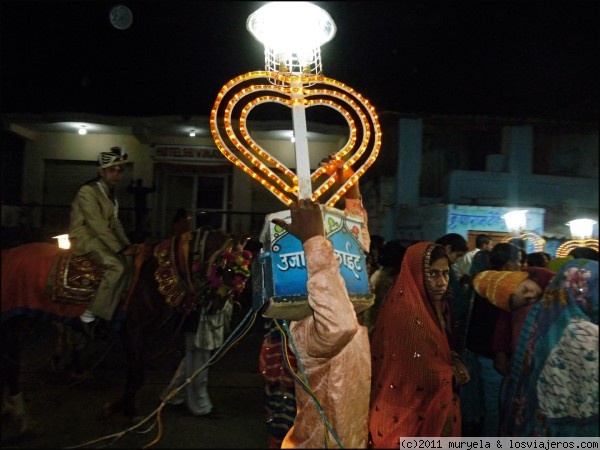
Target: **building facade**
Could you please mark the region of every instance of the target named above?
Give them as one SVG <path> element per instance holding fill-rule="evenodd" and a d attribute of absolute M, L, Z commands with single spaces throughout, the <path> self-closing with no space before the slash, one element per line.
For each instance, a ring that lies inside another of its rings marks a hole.
<path fill-rule="evenodd" d="M 527 228 L 545 238 L 551 252 L 561 242 L 570 238 L 566 221 L 583 217 L 598 220 L 598 124 L 552 122 L 533 119 L 512 119 L 483 117 L 421 116 L 384 112 L 380 117 L 383 138 L 380 155 L 361 180 L 363 199 L 368 212 L 370 232 L 388 239 L 398 238 L 406 241 L 433 240 L 449 232 L 457 232 L 467 238 L 478 232 L 508 233 L 501 215 L 513 209 L 527 209 Z M 22 152 L 22 161 L 10 161 L 21 174 L 18 200 L 7 201 L 3 193 L 2 228 L 25 224 L 54 235 L 66 231 L 70 202 L 79 184 L 95 176 L 97 154 L 114 146 L 124 148 L 133 162 L 118 192 L 123 221 L 128 229 L 133 227 L 133 199 L 125 188 L 140 178 L 145 186 L 156 185 L 156 191 L 148 195 L 147 236 L 154 240 L 169 236 L 171 219 L 178 208 L 187 208 L 196 226 L 207 224 L 223 227 L 235 233 L 248 232 L 256 237 L 260 232 L 266 215 L 286 208 L 275 196 L 228 161 L 218 150 L 210 134 L 208 118 L 155 117 L 141 118 L 65 114 L 61 115 L 3 115 L 3 133 L 18 137 L 16 148 L 3 148 L 1 152 Z M 290 122 L 256 122 L 252 138 L 292 170 L 295 164 Z M 349 137 L 344 126 L 307 123 L 311 168 L 315 169 L 322 158 L 339 150 Z M 89 131 L 84 135 L 77 134 L 82 125 Z M 595 225 L 593 238 L 599 236 Z"/>
<path fill-rule="evenodd" d="M 527 228 L 539 234 L 546 240 L 551 254 L 562 241 L 570 239 L 570 232 L 566 222 L 579 218 L 598 219 L 598 124 L 553 122 L 534 119 L 512 119 L 483 117 L 417 116 L 388 113 L 380 117 L 384 136 L 381 155 L 363 180 L 363 194 L 366 198 L 371 230 L 379 230 L 385 239 L 397 238 L 408 241 L 433 240 L 449 232 L 457 232 L 467 238 L 481 231 L 488 232 L 509 233 L 501 215 L 516 209 L 527 209 Z M 598 239 L 598 228 L 595 224 L 593 238 Z"/>

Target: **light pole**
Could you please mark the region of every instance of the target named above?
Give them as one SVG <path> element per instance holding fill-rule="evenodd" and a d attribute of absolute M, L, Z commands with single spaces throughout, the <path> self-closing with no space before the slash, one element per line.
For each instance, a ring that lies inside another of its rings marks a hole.
<path fill-rule="evenodd" d="M 599 247 L 597 239 L 592 239 L 593 233 L 593 227 L 596 221 L 591 219 L 577 219 L 566 222 L 570 229 L 572 239 L 563 243 L 557 248 L 556 257 L 566 257 L 575 247 L 587 247 L 598 251 Z"/>
<path fill-rule="evenodd" d="M 334 37 L 336 30 L 335 24 L 327 12 L 317 6 L 304 2 L 273 2 L 262 7 L 247 18 L 247 29 L 265 48 L 265 69 L 269 71 L 280 72 L 290 76 L 289 83 L 291 102 L 296 165 L 298 179 L 298 198 L 310 198 L 312 194 L 305 108 L 302 76 L 322 73 L 320 47 Z M 270 81 L 277 83 L 276 78 Z"/>
<path fill-rule="evenodd" d="M 531 230 L 526 230 L 527 222 L 526 214 L 528 210 L 513 210 L 503 215 L 502 217 L 505 221 L 507 229 L 512 236 L 511 238 L 508 238 L 504 241 L 508 241 L 513 238 L 521 239 L 525 242 L 530 241 L 533 247 L 533 252 L 541 252 L 545 251 L 545 240 L 537 233 Z"/>
<path fill-rule="evenodd" d="M 211 112 L 210 126 L 216 145 L 226 158 L 266 188 L 288 207 L 295 199 L 307 198 L 318 199 L 329 191 L 331 195 L 324 203 L 332 207 L 372 164 L 378 155 L 381 144 L 381 131 L 376 111 L 363 96 L 345 84 L 323 76 L 320 47 L 335 36 L 336 27 L 328 13 L 321 8 L 308 2 L 271 2 L 260 8 L 248 17 L 247 28 L 253 36 L 263 44 L 265 49 L 265 70 L 246 73 L 231 80 L 221 88 Z M 343 161 L 345 169 L 352 168 L 355 174 L 333 194 L 329 189 L 335 184 L 335 174 L 327 175 L 325 167 L 319 167 L 311 174 L 305 110 L 313 106 L 333 108 L 345 119 L 350 131 L 347 142 L 333 157 L 338 161 Z M 294 172 L 281 163 L 277 157 L 254 141 L 248 129 L 249 114 L 257 105 L 275 103 L 291 108 L 296 168 Z M 316 190 L 311 190 L 314 182 Z"/>
<path fill-rule="evenodd" d="M 326 236 L 333 245 L 350 298 L 357 313 L 372 305 L 374 296 L 369 291 L 366 258 L 369 249 L 360 230 L 364 219 L 332 208 L 336 203 L 376 160 L 381 144 L 381 131 L 376 111 L 363 96 L 345 84 L 322 75 L 320 46 L 331 41 L 337 28 L 328 13 L 319 7 L 307 2 L 270 2 L 248 16 L 247 28 L 254 37 L 265 45 L 265 71 L 250 72 L 234 78 L 224 85 L 218 94 L 211 112 L 210 127 L 216 145 L 229 161 L 267 189 L 288 207 L 299 199 L 317 200 L 327 197 L 322 207 Z M 291 216 L 288 210 L 267 215 L 261 238 L 263 249 L 253 263 L 253 310 L 257 311 L 269 303 L 262 316 L 280 319 L 297 320 L 311 313 L 307 298 L 306 283 L 307 277 L 302 244 L 299 240 L 271 222 L 274 217 L 285 219 Z M 350 169 L 354 174 L 333 192 L 332 188 L 336 183 L 336 172 L 328 173 L 328 167 L 322 165 L 311 172 L 306 116 L 306 109 L 317 106 L 334 109 L 346 122 L 349 129 L 347 142 L 332 156 L 335 162 L 342 163 L 344 172 Z M 252 137 L 248 126 L 249 116 L 255 107 L 267 103 L 282 105 L 291 110 L 296 171 L 286 167 L 272 152 L 258 144 Z"/>

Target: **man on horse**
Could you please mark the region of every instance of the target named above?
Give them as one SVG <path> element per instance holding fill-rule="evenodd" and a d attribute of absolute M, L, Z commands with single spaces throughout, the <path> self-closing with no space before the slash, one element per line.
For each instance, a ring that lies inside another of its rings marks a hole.
<path fill-rule="evenodd" d="M 132 271 L 132 262 L 130 256 L 137 254 L 137 246 L 131 244 L 118 217 L 118 202 L 114 196 L 114 189 L 122 179 L 125 164 L 129 163 L 126 153 L 122 153 L 120 147 L 114 147 L 108 152 L 101 152 L 98 157 L 98 177 L 82 185 L 79 189 L 71 205 L 69 232 L 72 253 L 76 256 L 87 255 L 89 259 L 105 269 L 104 273 L 95 295 L 87 309 L 80 317 L 80 323 L 74 327 L 92 337 L 96 316 L 110 322 L 130 279 Z"/>

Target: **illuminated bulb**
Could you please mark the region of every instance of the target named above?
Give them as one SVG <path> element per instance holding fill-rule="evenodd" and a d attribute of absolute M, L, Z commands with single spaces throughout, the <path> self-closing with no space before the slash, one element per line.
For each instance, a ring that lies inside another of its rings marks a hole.
<path fill-rule="evenodd" d="M 248 17 L 246 26 L 249 32 L 259 41 L 265 45 L 265 50 L 273 49 L 277 56 L 277 62 L 285 65 L 285 60 L 293 54 L 309 53 L 311 49 L 318 48 L 332 39 L 336 31 L 335 23 L 326 11 L 315 5 L 305 2 L 271 2 L 257 10 Z M 292 20 L 282 20 L 282 18 L 289 18 Z"/>
<path fill-rule="evenodd" d="M 70 248 L 70 244 L 69 235 L 67 234 L 61 234 L 63 235 L 58 235 L 53 237 L 53 238 L 58 239 L 58 244 L 59 248 L 65 249 L 69 249 Z"/>
<path fill-rule="evenodd" d="M 191 130 L 189 134 L 190 137 L 195 137 L 196 135 L 195 131 L 193 130 Z"/>
<path fill-rule="evenodd" d="M 590 219 L 576 219 L 566 223 L 570 228 L 572 239 L 577 239 L 581 240 L 590 239 L 593 233 L 593 225 L 597 222 Z"/>
<path fill-rule="evenodd" d="M 79 129 L 78 131 L 79 135 L 86 135 L 87 133 L 87 129 L 82 125 Z"/>
<path fill-rule="evenodd" d="M 502 217 L 505 221 L 506 226 L 509 232 L 519 232 L 526 228 L 526 216 L 527 210 L 516 210 L 506 213 Z"/>
<path fill-rule="evenodd" d="M 574 239 L 565 242 L 558 247 L 556 251 L 556 258 L 564 258 L 568 256 L 573 249 L 580 247 L 587 247 L 592 249 L 598 251 L 599 247 L 598 240 L 596 239 Z"/>

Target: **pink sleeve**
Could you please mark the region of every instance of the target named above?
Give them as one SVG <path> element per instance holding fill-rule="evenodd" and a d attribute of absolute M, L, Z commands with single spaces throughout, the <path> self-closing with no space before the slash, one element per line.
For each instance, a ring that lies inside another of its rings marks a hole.
<path fill-rule="evenodd" d="M 305 331 L 310 334 L 310 339 L 307 339 L 307 353 L 313 357 L 329 357 L 333 356 L 343 349 L 347 343 L 351 341 L 358 329 L 358 323 L 355 312 L 339 269 L 339 263 L 334 253 L 332 244 L 324 237 L 316 236 L 304 242 L 304 247 L 308 279 L 307 283 L 308 301 L 313 311 L 312 315 L 305 319 L 311 322 L 309 327 Z"/>

